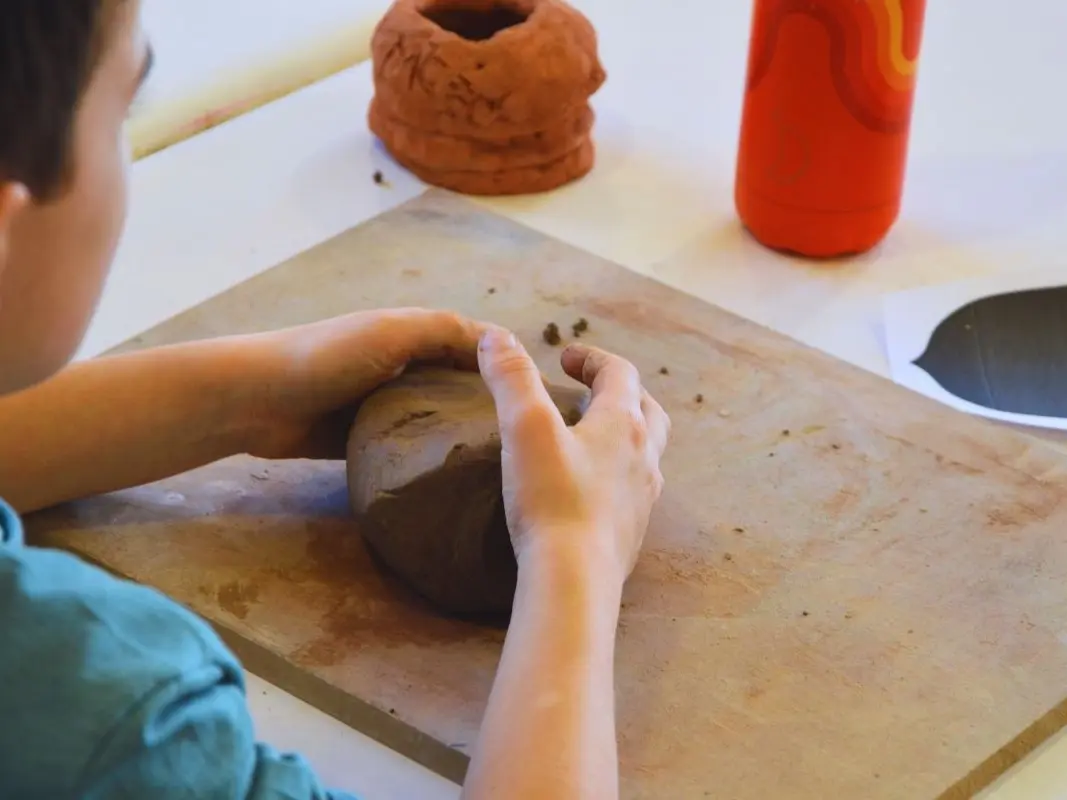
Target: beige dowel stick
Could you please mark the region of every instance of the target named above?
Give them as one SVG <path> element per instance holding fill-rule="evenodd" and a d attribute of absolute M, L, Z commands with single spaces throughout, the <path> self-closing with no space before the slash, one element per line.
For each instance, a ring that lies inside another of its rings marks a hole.
<path fill-rule="evenodd" d="M 135 159 L 143 158 L 358 64 L 369 58 L 371 33 L 381 14 L 377 14 L 372 17 L 343 27 L 326 38 L 319 37 L 296 48 L 290 53 L 233 73 L 206 89 L 171 101 L 148 105 L 133 115 L 127 127 Z"/>

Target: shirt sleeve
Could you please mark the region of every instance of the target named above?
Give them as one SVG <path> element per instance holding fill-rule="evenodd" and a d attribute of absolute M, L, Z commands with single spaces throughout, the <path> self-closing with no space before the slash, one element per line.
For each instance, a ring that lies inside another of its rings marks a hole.
<path fill-rule="evenodd" d="M 0 798 L 77 797 L 89 800 L 121 800 L 148 797 L 173 800 L 353 800 L 351 796 L 324 790 L 303 758 L 282 754 L 255 742 L 240 664 L 206 623 L 154 590 L 119 580 L 66 554 L 40 549 L 0 546 L 0 747 Z"/>

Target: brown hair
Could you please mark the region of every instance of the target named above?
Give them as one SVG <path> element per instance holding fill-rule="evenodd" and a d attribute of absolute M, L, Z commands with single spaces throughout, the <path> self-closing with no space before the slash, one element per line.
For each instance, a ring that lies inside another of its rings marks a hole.
<path fill-rule="evenodd" d="M 72 137 L 76 113 L 104 45 L 113 9 L 123 0 L 0 0 L 0 181 L 17 181 L 25 184 L 37 200 L 47 199 L 61 190 L 70 167 Z"/>

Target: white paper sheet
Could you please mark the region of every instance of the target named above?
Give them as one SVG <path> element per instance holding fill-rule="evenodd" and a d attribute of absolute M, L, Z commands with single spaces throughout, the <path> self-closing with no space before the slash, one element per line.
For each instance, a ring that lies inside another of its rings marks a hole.
<path fill-rule="evenodd" d="M 985 297 L 1021 291 L 1067 286 L 1067 268 L 1029 273 L 1010 274 L 903 291 L 883 296 L 883 316 L 887 354 L 892 378 L 897 383 L 962 411 L 996 420 L 1028 426 L 1067 430 L 1067 419 L 999 411 L 967 401 L 946 390 L 928 373 L 914 363 L 924 352 L 939 324 L 960 308 Z"/>

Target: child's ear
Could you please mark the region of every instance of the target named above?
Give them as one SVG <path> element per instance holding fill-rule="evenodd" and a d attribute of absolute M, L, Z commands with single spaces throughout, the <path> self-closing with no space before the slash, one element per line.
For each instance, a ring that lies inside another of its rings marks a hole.
<path fill-rule="evenodd" d="M 0 274 L 2 274 L 7 264 L 11 236 L 15 220 L 19 215 L 30 203 L 30 194 L 26 186 L 20 183 L 8 181 L 0 184 Z"/>

